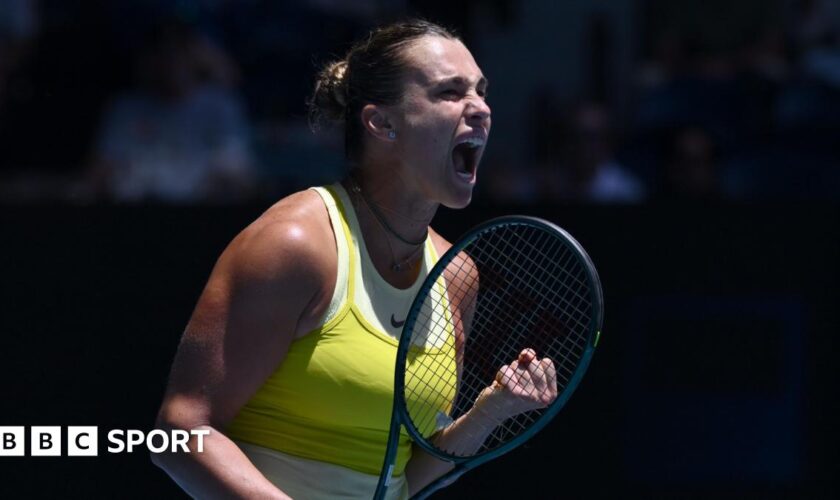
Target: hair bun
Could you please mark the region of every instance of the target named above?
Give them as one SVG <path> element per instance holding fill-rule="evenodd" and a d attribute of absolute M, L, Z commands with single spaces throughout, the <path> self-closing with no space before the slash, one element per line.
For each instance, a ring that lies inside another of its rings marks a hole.
<path fill-rule="evenodd" d="M 345 117 L 348 98 L 347 74 L 348 64 L 346 60 L 330 62 L 319 73 L 310 105 L 310 118 L 314 125 L 325 120 L 332 122 L 343 122 Z"/>
<path fill-rule="evenodd" d="M 346 75 L 348 67 L 348 61 L 342 60 L 331 64 L 328 68 L 333 85 L 331 86 L 335 99 L 342 107 L 346 107 L 347 103 L 347 84 Z"/>
<path fill-rule="evenodd" d="M 365 128 L 361 118 L 361 111 L 365 105 L 392 106 L 400 103 L 406 90 L 403 78 L 413 67 L 407 51 L 414 42 L 426 36 L 443 38 L 461 42 L 453 32 L 433 23 L 419 19 L 408 19 L 374 29 L 367 37 L 355 43 L 342 59 L 322 66 L 316 77 L 314 90 L 308 101 L 310 125 L 314 132 L 322 125 L 336 125 L 344 129 L 345 157 L 352 162 L 358 162 L 361 158 L 366 136 Z"/>

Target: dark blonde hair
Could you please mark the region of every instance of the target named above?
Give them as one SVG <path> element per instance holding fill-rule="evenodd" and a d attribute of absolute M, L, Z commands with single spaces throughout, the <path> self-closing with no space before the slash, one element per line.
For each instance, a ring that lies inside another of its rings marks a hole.
<path fill-rule="evenodd" d="M 345 127 L 345 155 L 350 160 L 359 160 L 362 150 L 363 129 L 359 116 L 362 107 L 367 104 L 392 105 L 400 101 L 403 91 L 402 78 L 408 65 L 403 53 L 407 45 L 424 36 L 438 36 L 455 40 L 461 40 L 454 32 L 438 25 L 424 20 L 413 19 L 395 23 L 373 30 L 367 38 L 354 44 L 343 59 L 326 64 L 318 75 L 313 93 L 308 102 L 310 123 L 315 130 L 322 124 L 333 124 Z"/>

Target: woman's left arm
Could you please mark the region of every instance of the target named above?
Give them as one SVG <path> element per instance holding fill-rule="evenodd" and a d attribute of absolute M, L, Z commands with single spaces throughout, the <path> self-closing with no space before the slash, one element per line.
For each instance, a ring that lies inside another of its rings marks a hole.
<path fill-rule="evenodd" d="M 549 358 L 537 359 L 533 349 L 524 349 L 515 361 L 499 370 L 492 385 L 483 390 L 470 410 L 440 432 L 432 441 L 436 447 L 453 455 L 468 456 L 476 453 L 493 430 L 507 419 L 530 410 L 546 407 L 556 399 L 557 389 L 555 367 Z M 414 495 L 436 479 L 454 468 L 452 463 L 437 458 L 416 445 L 412 449 L 412 457 L 405 468 L 410 495 Z"/>
<path fill-rule="evenodd" d="M 513 362 L 500 368 L 492 384 L 481 392 L 471 409 L 437 434 L 432 441 L 438 449 L 445 450 L 454 455 L 468 456 L 476 453 L 496 427 L 506 419 L 529 410 L 544 407 L 553 402 L 557 395 L 555 367 L 549 358 L 537 359 L 533 349 L 524 349 Z M 462 254 L 453 258 L 453 265 L 443 272 L 447 283 L 459 282 L 457 286 L 447 288 L 452 309 L 459 383 L 463 366 L 465 346 L 472 323 L 479 287 L 479 277 L 477 268 L 469 256 Z M 410 495 L 414 495 L 436 479 L 453 469 L 455 464 L 440 459 L 426 452 L 422 447 L 415 445 L 405 471 Z M 432 229 L 431 234 L 439 255 L 443 255 L 452 245 Z M 458 274 L 453 273 L 452 269 L 459 269 Z"/>

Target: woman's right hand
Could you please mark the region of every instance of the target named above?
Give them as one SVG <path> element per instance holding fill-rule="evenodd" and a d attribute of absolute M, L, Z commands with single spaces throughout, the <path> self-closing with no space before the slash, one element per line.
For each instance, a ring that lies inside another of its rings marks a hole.
<path fill-rule="evenodd" d="M 554 363 L 548 358 L 537 359 L 534 349 L 524 349 L 515 360 L 499 369 L 493 382 L 479 394 L 473 410 L 486 417 L 496 426 L 507 419 L 531 410 L 548 407 L 556 398 L 558 393 Z"/>

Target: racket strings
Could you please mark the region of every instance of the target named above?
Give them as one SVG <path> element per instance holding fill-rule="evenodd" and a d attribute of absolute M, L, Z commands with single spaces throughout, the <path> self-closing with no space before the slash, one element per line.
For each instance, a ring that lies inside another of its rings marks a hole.
<path fill-rule="evenodd" d="M 500 362 L 501 360 L 493 358 L 496 363 L 493 364 L 501 364 Z M 527 260 L 530 260 L 533 265 L 533 260 L 529 255 Z M 533 280 L 533 272 L 530 272 L 531 276 L 528 277 L 532 279 L 530 280 Z M 530 281 L 526 283 L 529 285 L 531 285 L 534 284 Z M 528 325 L 531 326 L 535 326 L 533 325 Z M 532 267 L 534 266 L 529 266 Z M 540 325 L 535 325 L 538 326 Z"/>
<path fill-rule="evenodd" d="M 537 354 L 537 358 L 550 358 L 554 363 L 558 395 L 568 386 L 587 344 L 589 322 L 592 318 L 592 303 L 588 277 L 577 253 L 551 231 L 530 225 L 509 225 L 480 235 L 450 262 L 443 274 L 446 293 L 429 293 L 419 308 L 412 337 L 413 353 L 407 358 L 404 396 L 413 425 L 425 435 L 430 435 L 470 411 L 479 395 L 494 382 L 501 367 L 517 359 L 524 348 L 532 348 Z M 476 454 L 498 447 L 526 431 L 545 410 L 535 409 L 506 419 L 492 431 Z M 434 346 L 440 348 L 433 352 L 420 346 Z"/>

